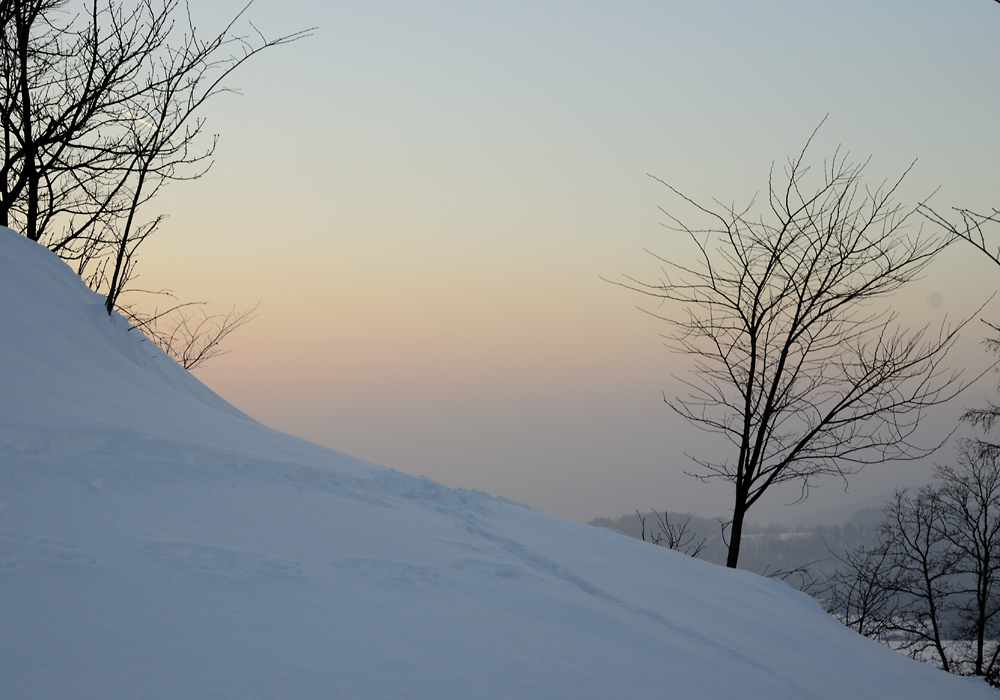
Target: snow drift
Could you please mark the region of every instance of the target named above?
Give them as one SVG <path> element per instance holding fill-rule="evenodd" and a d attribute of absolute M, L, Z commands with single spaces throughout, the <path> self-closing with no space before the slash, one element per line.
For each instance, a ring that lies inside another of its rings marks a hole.
<path fill-rule="evenodd" d="M 453 490 L 337 453 L 264 428 L 220 399 L 120 319 L 107 317 L 98 298 L 54 254 L 6 229 L 0 229 L 0 694 L 5 699 L 352 698 L 789 698 L 988 698 L 995 693 L 977 680 L 958 678 L 910 661 L 830 620 L 813 600 L 778 582 L 708 564 L 610 532 L 551 517 L 482 493 Z"/>

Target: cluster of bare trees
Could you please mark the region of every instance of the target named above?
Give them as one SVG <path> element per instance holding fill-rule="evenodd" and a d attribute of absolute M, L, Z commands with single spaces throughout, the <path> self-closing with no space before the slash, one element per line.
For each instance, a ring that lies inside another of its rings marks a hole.
<path fill-rule="evenodd" d="M 843 554 L 842 567 L 828 582 L 823 593 L 829 611 L 860 633 L 888 644 L 920 660 L 929 661 L 952 673 L 981 676 L 1000 687 L 1000 445 L 972 438 L 961 443 L 955 466 L 938 466 L 936 482 L 913 493 L 899 492 L 885 508 L 879 545 Z"/>
<path fill-rule="evenodd" d="M 210 168 L 216 140 L 203 135 L 205 122 L 196 115 L 207 100 L 227 90 L 222 83 L 249 58 L 266 49 L 299 39 L 302 32 L 268 40 L 251 25 L 248 34 L 237 30 L 238 16 L 217 34 L 204 38 L 197 31 L 188 7 L 175 0 L 0 0 L 0 147 L 4 153 L 0 171 L 0 223 L 51 249 L 72 265 L 90 286 L 106 295 L 106 311 L 120 310 L 139 326 L 172 325 L 155 340 L 178 339 L 184 334 L 184 314 L 172 321 L 161 313 L 156 320 L 121 301 L 135 275 L 136 251 L 161 223 L 164 216 L 143 217 L 144 206 L 169 182 L 199 178 Z M 231 317 L 204 317 L 222 323 L 223 334 L 234 329 Z M 237 325 L 248 317 L 236 314 Z"/>

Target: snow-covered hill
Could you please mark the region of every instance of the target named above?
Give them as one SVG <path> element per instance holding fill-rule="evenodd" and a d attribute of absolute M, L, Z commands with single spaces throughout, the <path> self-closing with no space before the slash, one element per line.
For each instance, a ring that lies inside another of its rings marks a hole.
<path fill-rule="evenodd" d="M 994 698 L 987 686 L 912 662 L 842 627 L 809 598 L 778 582 L 700 562 L 613 532 L 561 520 L 479 492 L 457 491 L 346 456 L 267 429 L 224 402 L 119 319 L 108 319 L 98 298 L 55 255 L 5 229 L 0 229 L 0 697 L 9 700 L 412 698 L 696 698 L 700 699 L 907 698 Z"/>

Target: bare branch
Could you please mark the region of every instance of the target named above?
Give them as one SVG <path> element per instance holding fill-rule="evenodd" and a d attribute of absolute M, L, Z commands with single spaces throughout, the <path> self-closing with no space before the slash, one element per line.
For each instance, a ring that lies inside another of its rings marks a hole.
<path fill-rule="evenodd" d="M 691 515 L 682 524 L 672 523 L 668 512 L 664 511 L 662 517 L 655 509 L 652 512 L 657 521 L 657 531 L 650 530 L 647 540 L 646 517 L 637 510 L 636 516 L 640 523 L 641 533 L 641 539 L 682 553 L 695 558 L 704 550 L 708 538 L 703 538 L 696 542 L 694 533 L 689 530 Z"/>
<path fill-rule="evenodd" d="M 220 346 L 228 336 L 255 318 L 257 307 L 246 311 L 232 310 L 225 314 L 208 315 L 197 302 L 186 302 L 172 307 L 162 312 L 155 311 L 149 315 L 135 312 L 131 309 L 126 309 L 126 314 L 135 329 L 139 329 L 182 366 L 188 370 L 194 370 L 206 361 L 227 353 Z"/>
<path fill-rule="evenodd" d="M 94 289 L 106 294 L 108 313 L 118 306 L 119 297 L 134 276 L 137 249 L 155 230 L 164 217 L 140 218 L 145 205 L 170 181 L 198 179 L 210 168 L 216 138 L 202 139 L 205 122 L 195 115 L 210 98 L 230 90 L 223 85 L 236 69 L 259 52 L 309 36 L 309 30 L 268 40 L 252 24 L 247 35 L 237 27 L 249 4 L 216 35 L 205 37 L 197 32 L 188 6 L 180 0 L 147 0 L 129 5 L 116 0 L 91 0 L 74 13 L 63 0 L 5 0 L 0 8 L 0 202 L 0 225 L 8 226 L 45 245 L 72 264 Z"/>

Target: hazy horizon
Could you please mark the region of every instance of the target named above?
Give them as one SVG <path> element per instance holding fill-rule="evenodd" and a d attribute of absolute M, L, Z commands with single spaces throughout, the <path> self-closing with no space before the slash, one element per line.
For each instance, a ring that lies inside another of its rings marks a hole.
<path fill-rule="evenodd" d="M 662 392 L 676 393 L 685 362 L 662 347 L 663 324 L 635 307 L 656 308 L 601 279 L 656 278 L 658 265 L 644 250 L 684 259 L 690 248 L 666 230 L 659 206 L 686 216 L 692 212 L 646 173 L 668 181 L 697 200 L 745 203 L 765 191 L 769 169 L 797 152 L 827 114 L 807 160 L 819 167 L 840 144 L 861 162 L 871 156 L 866 181 L 875 186 L 916 164 L 899 195 L 908 204 L 930 196 L 938 208 L 1000 206 L 997 72 L 1000 7 L 991 2 L 708 3 L 507 3 L 490 8 L 459 3 L 285 3 L 257 0 L 246 15 L 270 37 L 317 25 L 314 36 L 252 60 L 229 84 L 243 95 L 224 95 L 206 108 L 207 131 L 220 134 L 215 169 L 200 181 L 168 187 L 149 208 L 170 217 L 141 252 L 136 286 L 209 302 L 212 311 L 259 306 L 258 318 L 225 344 L 231 352 L 195 373 L 209 387 L 264 424 L 362 458 L 452 486 L 484 490 L 578 522 L 652 508 L 723 516 L 731 504 L 727 484 L 700 484 L 681 472 L 692 467 L 686 456 L 710 444 L 663 406 Z M 948 250 L 910 292 L 894 300 L 904 317 L 934 324 L 968 315 L 997 288 L 1000 270 L 973 250 Z M 934 459 L 921 464 L 873 468 L 851 481 L 850 494 L 836 481 L 823 481 L 804 507 L 785 508 L 796 492 L 771 493 L 750 511 L 750 520 L 786 522 L 929 479 Z M 928 441 L 947 435 L 963 405 L 975 405 L 994 389 L 991 380 L 927 423 Z M 242 7 L 229 1 L 193 9 L 198 26 L 209 32 Z M 973 371 L 987 362 L 974 326 L 954 357 Z"/>

